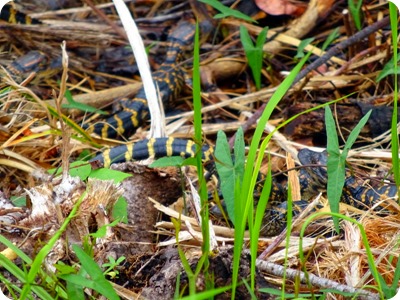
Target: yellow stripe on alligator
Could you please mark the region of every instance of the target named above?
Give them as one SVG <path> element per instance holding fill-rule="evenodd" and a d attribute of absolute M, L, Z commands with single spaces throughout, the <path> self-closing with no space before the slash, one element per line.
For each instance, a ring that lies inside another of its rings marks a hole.
<path fill-rule="evenodd" d="M 196 143 L 192 142 L 194 141 L 188 140 L 186 144 L 186 147 L 185 152 L 188 153 L 190 153 L 190 156 L 193 157 L 195 156 L 195 153 L 193 151 L 193 145 Z M 185 154 L 185 153 L 181 153 L 181 156 L 184 156 Z"/>
<path fill-rule="evenodd" d="M 168 157 L 172 156 L 173 152 L 173 144 L 175 139 L 173 138 L 168 138 L 166 141 L 166 153 Z"/>
<path fill-rule="evenodd" d="M 150 138 L 147 144 L 148 155 L 149 153 L 148 157 L 154 157 L 155 155 L 154 144 L 156 141 L 156 139 L 154 138 Z"/>
<path fill-rule="evenodd" d="M 104 124 L 102 129 L 101 130 L 101 137 L 103 138 L 107 138 L 108 136 L 108 130 L 110 126 L 108 124 Z"/>
<path fill-rule="evenodd" d="M 125 160 L 128 161 L 132 160 L 133 156 L 133 143 L 130 143 L 126 145 Z"/>
<path fill-rule="evenodd" d="M 10 16 L 9 14 L 8 22 L 13 24 L 17 24 L 17 12 L 14 8 L 10 6 L 9 12 Z"/>
<path fill-rule="evenodd" d="M 2 8 L 3 14 L 7 15 L 7 11 L 8 13 L 8 17 L 7 19 L 3 18 L 4 20 L 12 24 L 16 24 L 20 23 L 28 25 L 31 25 L 32 23 L 32 18 L 21 12 L 17 10 L 10 4 L 7 4 Z"/>
<path fill-rule="evenodd" d="M 138 114 L 137 111 L 133 110 L 132 109 L 131 121 L 134 126 L 137 127 L 139 126 Z"/>
<path fill-rule="evenodd" d="M 139 125 L 138 112 L 134 109 L 129 108 L 125 107 L 124 107 L 122 111 L 128 112 L 132 115 L 130 117 L 132 124 L 135 126 L 133 127 L 138 127 Z"/>
<path fill-rule="evenodd" d="M 212 159 L 213 151 L 214 151 L 213 147 L 209 147 L 209 149 L 207 151 L 203 152 L 204 156 L 204 160 L 207 161 L 211 160 Z"/>
<path fill-rule="evenodd" d="M 109 149 L 105 149 L 107 150 L 103 151 L 103 155 L 104 165 L 105 168 L 108 168 L 111 164 L 110 152 L 111 150 Z"/>
<path fill-rule="evenodd" d="M 120 136 L 121 135 L 123 134 L 125 130 L 123 125 L 124 125 L 122 120 L 118 115 L 117 113 L 115 116 L 114 114 L 114 118 L 117 123 L 117 132 Z"/>

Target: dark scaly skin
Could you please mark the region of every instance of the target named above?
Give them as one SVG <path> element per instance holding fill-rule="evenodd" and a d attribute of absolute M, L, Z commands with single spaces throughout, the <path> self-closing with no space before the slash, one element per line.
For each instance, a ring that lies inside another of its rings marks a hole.
<path fill-rule="evenodd" d="M 104 167 L 108 167 L 113 163 L 118 163 L 133 160 L 142 160 L 151 157 L 158 158 L 172 156 L 193 157 L 196 153 L 197 146 L 195 142 L 191 140 L 177 139 L 171 137 L 167 138 L 160 138 L 146 139 L 135 143 L 131 143 L 111 148 L 106 150 L 102 153 L 90 160 L 93 162 L 100 162 Z M 201 149 L 204 161 L 212 160 L 213 148 L 205 144 Z"/>
<path fill-rule="evenodd" d="M 344 190 L 343 195 L 345 202 L 355 207 L 362 209 L 369 208 L 373 206 L 378 202 L 387 198 L 394 198 L 397 193 L 397 188 L 394 184 L 384 185 L 376 189 L 366 186 L 361 185 L 353 176 L 348 176 L 345 181 L 345 186 Z"/>
<path fill-rule="evenodd" d="M 346 203 L 360 209 L 364 209 L 367 207 L 372 207 L 384 197 L 391 198 L 395 197 L 397 193 L 397 189 L 395 185 L 385 185 L 377 189 L 370 187 L 360 185 L 360 182 L 348 171 L 346 171 L 346 177 L 343 192 L 342 202 Z M 299 182 L 305 186 L 302 186 L 302 190 L 308 189 L 309 190 L 316 190 L 326 189 L 327 181 L 327 173 L 326 168 L 328 155 L 326 151 L 322 152 L 315 152 L 308 149 L 301 149 L 299 153 L 298 157 L 302 165 L 318 164 L 322 165 L 319 167 L 301 168 L 309 175 Z"/>
<path fill-rule="evenodd" d="M 286 228 L 287 224 L 287 217 L 288 203 L 289 202 L 285 201 L 279 204 L 271 206 L 266 208 L 263 218 L 262 227 L 260 231 L 261 236 L 274 236 L 280 233 Z M 300 214 L 310 203 L 305 200 L 299 200 L 297 201 L 293 201 L 292 212 L 294 217 Z"/>
<path fill-rule="evenodd" d="M 32 72 L 37 72 L 43 70 L 48 67 L 48 61 L 47 56 L 43 53 L 39 51 L 31 51 L 26 54 L 18 58 L 13 62 L 6 68 L 7 70 L 13 78 L 19 78 L 23 75 Z"/>
<path fill-rule="evenodd" d="M 158 70 L 153 73 L 153 78 L 159 89 L 164 107 L 168 107 L 169 103 L 179 94 L 184 84 L 184 72 L 179 64 L 182 60 L 184 49 L 192 44 L 195 31 L 195 23 L 187 21 L 181 21 L 168 38 L 169 46 L 165 60 Z M 122 136 L 126 138 L 133 134 L 140 125 L 147 119 L 149 114 L 145 92 L 143 86 L 139 91 L 134 99 L 122 102 L 122 110 L 101 123 L 97 123 L 92 126 L 83 127 L 90 133 L 94 132 L 103 138 L 116 138 Z"/>

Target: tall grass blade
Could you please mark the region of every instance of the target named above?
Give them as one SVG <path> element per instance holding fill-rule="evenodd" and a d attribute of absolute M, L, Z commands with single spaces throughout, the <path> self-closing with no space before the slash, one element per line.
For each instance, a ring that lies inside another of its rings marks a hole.
<path fill-rule="evenodd" d="M 257 257 L 258 245 L 258 241 L 262 225 L 263 225 L 264 215 L 268 202 L 271 191 L 272 185 L 272 180 L 271 167 L 269 163 L 268 174 L 267 172 L 266 176 L 261 194 L 259 198 L 255 214 L 254 223 L 250 229 L 250 237 L 251 235 L 250 243 L 251 243 L 250 247 L 250 251 L 251 257 Z M 256 274 L 256 264 L 252 262 L 250 266 L 251 268 L 251 274 Z M 251 287 L 254 291 L 255 285 L 255 281 L 251 279 Z"/>
<path fill-rule="evenodd" d="M 265 139 L 259 149 L 259 145 L 266 125 L 274 109 L 288 90 L 303 66 L 308 59 L 311 53 L 308 53 L 293 69 L 292 71 L 284 81 L 280 85 L 270 99 L 261 117 L 254 133 L 249 152 L 243 180 L 243 184 L 241 190 L 240 199 L 244 204 L 243 216 L 252 217 L 254 216 L 249 216 L 250 208 L 253 204 L 253 192 L 257 181 L 258 175 L 261 165 L 263 154 L 272 136 L 270 133 L 266 139 Z M 244 218 L 240 225 L 235 228 L 235 238 L 233 263 L 232 286 L 232 299 L 235 299 L 235 295 L 238 277 L 240 262 L 240 257 L 243 246 L 243 239 L 246 226 L 246 218 Z M 251 264 L 255 264 L 256 257 L 251 257 Z M 255 279 L 255 275 L 253 272 L 251 279 L 253 282 Z M 258 150 L 260 155 L 257 157 Z"/>
<path fill-rule="evenodd" d="M 393 105 L 393 112 L 391 126 L 391 136 L 392 156 L 393 172 L 396 184 L 399 189 L 400 185 L 400 178 L 399 155 L 399 143 L 397 127 L 398 123 L 398 70 L 399 72 L 397 63 L 393 63 L 394 73 L 394 82 Z M 390 17 L 392 33 L 392 41 L 396 41 L 393 44 L 397 45 L 398 37 L 398 10 L 395 4 L 391 2 L 389 2 Z M 400 59 L 398 56 L 398 47 L 393 47 L 393 61 L 396 62 Z"/>
<path fill-rule="evenodd" d="M 198 177 L 200 202 L 201 206 L 201 224 L 203 240 L 202 249 L 202 256 L 200 259 L 196 270 L 203 268 L 203 272 L 206 284 L 207 287 L 212 286 L 212 281 L 210 278 L 208 271 L 209 265 L 209 261 L 208 257 L 210 250 L 209 214 L 208 203 L 208 193 L 205 179 L 203 169 L 201 148 L 202 140 L 202 133 L 201 94 L 200 71 L 200 56 L 199 51 L 200 47 L 199 40 L 199 25 L 196 21 L 196 30 L 194 40 L 193 65 L 193 75 L 192 79 L 193 83 L 193 95 L 194 117 L 194 122 L 195 140 L 197 143 L 197 152 L 195 157 Z"/>

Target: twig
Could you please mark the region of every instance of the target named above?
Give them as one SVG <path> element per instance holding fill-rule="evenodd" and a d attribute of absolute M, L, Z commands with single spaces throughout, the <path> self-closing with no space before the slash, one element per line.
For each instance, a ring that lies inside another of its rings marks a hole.
<path fill-rule="evenodd" d="M 69 161 L 68 159 L 70 155 L 70 133 L 67 129 L 64 122 L 61 107 L 62 100 L 64 96 L 67 89 L 66 86 L 68 75 L 68 63 L 69 59 L 68 55 L 66 51 L 66 43 L 64 40 L 61 45 L 62 53 L 62 66 L 63 70 L 60 85 L 60 89 L 58 97 L 54 94 L 54 98 L 56 98 L 56 105 L 57 113 L 59 114 L 59 118 L 60 126 L 62 134 L 62 156 L 61 154 L 62 160 L 62 178 L 63 182 L 68 181 L 69 177 Z"/>
<path fill-rule="evenodd" d="M 313 62 L 301 71 L 296 77 L 292 85 L 292 86 L 297 83 L 310 72 L 316 69 L 323 64 L 330 60 L 330 58 L 342 52 L 343 50 L 365 38 L 371 34 L 390 24 L 390 19 L 388 15 L 386 17 L 367 27 L 358 32 L 336 45 L 330 49 L 322 56 Z"/>
<path fill-rule="evenodd" d="M 270 262 L 257 259 L 256 261 L 256 265 L 259 270 L 263 271 L 276 276 L 282 277 L 285 272 L 286 279 L 297 280 L 295 279 L 299 278 L 300 282 L 305 284 L 308 283 L 314 287 L 335 289 L 339 291 L 348 293 L 357 294 L 357 299 L 374 300 L 380 299 L 379 294 L 373 293 L 365 290 L 354 288 L 353 287 L 338 283 L 338 282 L 324 278 L 319 277 L 313 274 L 308 273 L 307 275 L 303 272 L 293 269 L 289 268 Z"/>

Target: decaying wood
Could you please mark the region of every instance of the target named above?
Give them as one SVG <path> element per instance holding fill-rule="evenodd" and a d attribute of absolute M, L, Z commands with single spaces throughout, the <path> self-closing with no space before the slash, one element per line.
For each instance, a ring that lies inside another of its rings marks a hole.
<path fill-rule="evenodd" d="M 123 242 L 123 248 L 125 243 L 129 243 L 129 253 L 133 254 L 151 252 L 154 247 L 155 237 L 153 231 L 158 218 L 158 212 L 147 198 L 153 197 L 166 205 L 169 205 L 176 201 L 181 194 L 181 180 L 175 168 L 156 170 L 150 169 L 138 164 L 130 162 L 113 166 L 113 169 L 133 174 L 133 176 L 123 181 L 122 186 L 124 190 L 123 196 L 128 201 L 128 224 L 118 229 L 120 236 Z M 117 243 L 114 247 L 119 247 Z"/>

